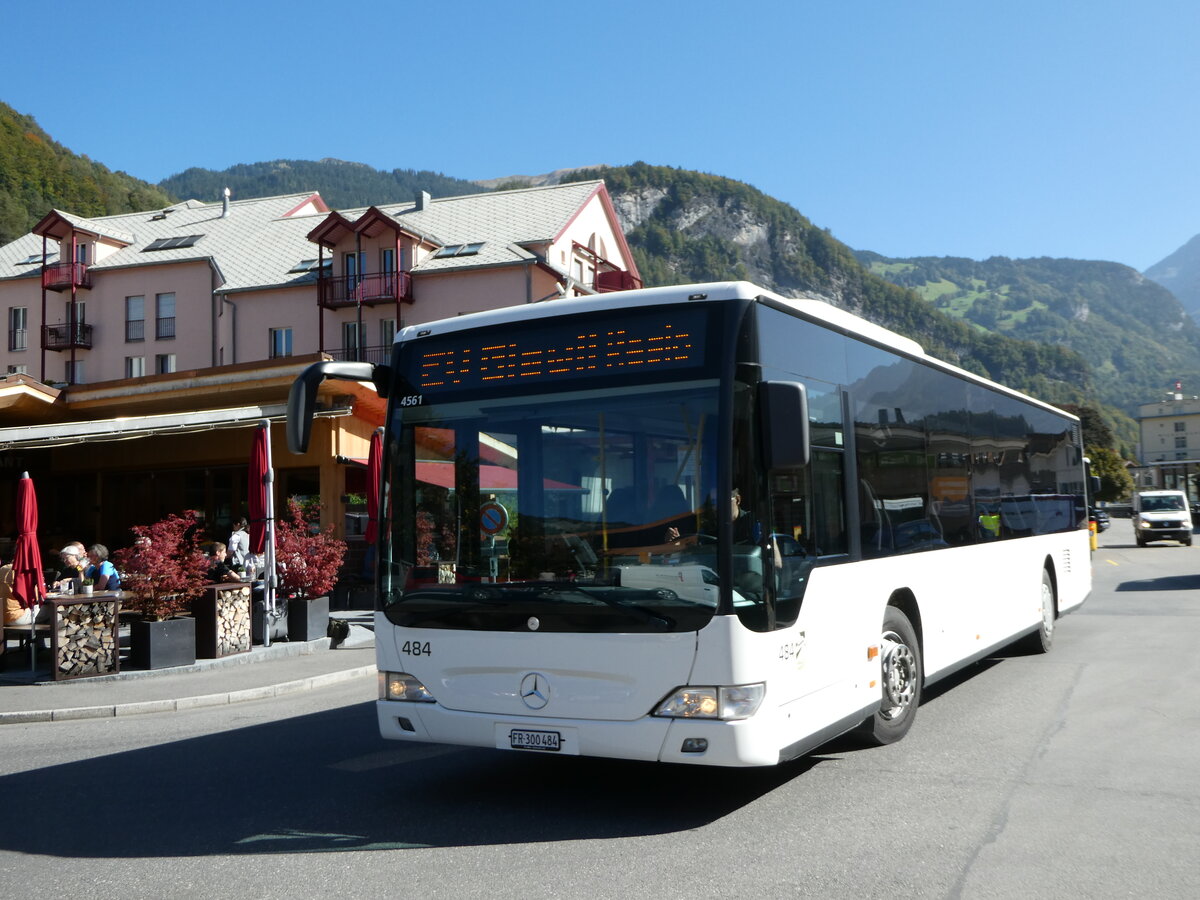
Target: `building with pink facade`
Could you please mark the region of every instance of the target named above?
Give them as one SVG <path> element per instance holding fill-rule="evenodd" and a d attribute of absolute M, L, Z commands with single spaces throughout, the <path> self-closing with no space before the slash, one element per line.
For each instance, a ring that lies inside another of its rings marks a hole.
<path fill-rule="evenodd" d="M 246 463 L 253 424 L 265 418 L 278 423 L 276 462 L 280 495 L 319 496 L 325 519 L 354 535 L 353 517 L 346 518 L 346 501 L 361 491 L 361 473 L 353 461 L 365 457 L 368 436 L 383 420 L 383 406 L 369 390 L 343 384 L 330 394 L 309 455 L 291 458 L 282 445 L 282 416 L 288 385 L 302 367 L 319 358 L 385 360 L 399 327 L 475 311 L 637 287 L 641 281 L 602 181 L 587 182 L 435 199 L 424 193 L 413 201 L 332 212 L 317 193 L 205 203 L 191 199 L 164 209 L 92 219 L 53 209 L 29 233 L 0 248 L 0 303 L 8 330 L 0 355 L 0 474 L 0 517 L 0 536 L 11 532 L 11 483 L 25 469 L 37 479 L 45 533 L 121 546 L 129 527 L 187 507 L 202 510 L 215 537 L 244 512 Z"/>

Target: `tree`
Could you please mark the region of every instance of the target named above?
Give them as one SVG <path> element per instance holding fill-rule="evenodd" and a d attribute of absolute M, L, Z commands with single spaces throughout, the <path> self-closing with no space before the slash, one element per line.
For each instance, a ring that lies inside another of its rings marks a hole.
<path fill-rule="evenodd" d="M 1087 454 L 1091 461 L 1091 473 L 1099 477 L 1101 483 L 1100 490 L 1096 492 L 1095 499 L 1106 501 L 1117 501 L 1127 498 L 1132 492 L 1134 485 L 1133 480 L 1122 458 L 1112 449 L 1092 446 L 1087 448 Z"/>
<path fill-rule="evenodd" d="M 277 520 L 275 557 L 280 586 L 285 594 L 293 594 L 301 598 L 327 595 L 333 588 L 347 548 L 346 543 L 332 536 L 333 524 L 321 530 L 318 522 L 308 520 L 301 506 L 295 499 L 289 498 L 287 516 Z M 319 505 L 314 509 L 319 514 Z"/>
<path fill-rule="evenodd" d="M 1084 406 L 1073 404 L 1059 404 L 1059 408 L 1080 418 L 1083 442 L 1086 447 L 1093 447 L 1112 448 L 1115 443 L 1115 438 L 1112 430 L 1104 420 L 1100 411 L 1092 406 Z"/>
<path fill-rule="evenodd" d="M 122 589 L 128 594 L 122 605 L 152 620 L 166 620 L 189 610 L 193 600 L 201 596 L 209 584 L 207 576 L 209 561 L 199 547 L 198 536 L 200 525 L 196 511 L 188 510 L 182 516 L 173 514 L 151 525 L 133 526 L 131 530 L 135 536 L 134 546 L 114 552 L 114 562 L 121 573 Z"/>

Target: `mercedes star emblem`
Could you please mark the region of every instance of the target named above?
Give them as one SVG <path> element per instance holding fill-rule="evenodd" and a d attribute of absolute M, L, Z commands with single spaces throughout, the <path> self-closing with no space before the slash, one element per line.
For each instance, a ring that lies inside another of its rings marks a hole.
<path fill-rule="evenodd" d="M 543 674 L 534 672 L 526 675 L 523 679 L 520 686 L 520 696 L 527 707 L 534 710 L 539 710 L 545 707 L 549 700 L 549 682 Z"/>

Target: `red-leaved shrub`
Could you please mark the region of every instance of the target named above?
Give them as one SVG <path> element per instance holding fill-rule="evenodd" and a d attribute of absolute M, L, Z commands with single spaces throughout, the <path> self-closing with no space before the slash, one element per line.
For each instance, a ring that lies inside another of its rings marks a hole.
<path fill-rule="evenodd" d="M 135 526 L 131 528 L 136 538 L 134 546 L 117 550 L 113 555 L 114 562 L 121 575 L 121 587 L 128 594 L 122 601 L 124 607 L 139 613 L 146 619 L 163 620 L 189 611 L 193 600 L 203 594 L 208 584 L 207 574 L 210 562 L 200 549 L 197 537 L 199 526 L 196 512 L 188 510 L 181 515 L 171 514 L 153 525 Z"/>
<path fill-rule="evenodd" d="M 326 595 L 333 589 L 347 548 L 346 543 L 333 537 L 333 524 L 321 530 L 319 525 L 308 521 L 300 505 L 293 499 L 289 499 L 287 515 L 276 519 L 276 565 L 281 592 L 304 598 Z"/>

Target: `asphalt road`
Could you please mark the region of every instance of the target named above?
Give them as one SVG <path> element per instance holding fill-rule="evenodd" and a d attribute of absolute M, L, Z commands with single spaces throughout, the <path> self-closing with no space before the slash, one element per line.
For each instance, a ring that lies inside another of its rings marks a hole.
<path fill-rule="evenodd" d="M 9 897 L 273 897 L 350 896 L 536 898 L 564 897 L 1075 898 L 1200 896 L 1200 772 L 1195 745 L 1200 729 L 1200 665 L 1194 648 L 1200 617 L 1200 547 L 1134 546 L 1129 520 L 1115 520 L 1093 560 L 1097 588 L 1085 608 L 1061 621 L 1049 656 L 1006 655 L 987 660 L 929 691 L 910 736 L 892 747 L 863 751 L 841 743 L 776 770 L 724 771 L 382 743 L 370 708 L 375 685 L 366 681 L 273 700 L 169 715 L 9 726 L 0 733 L 0 883 Z"/>

